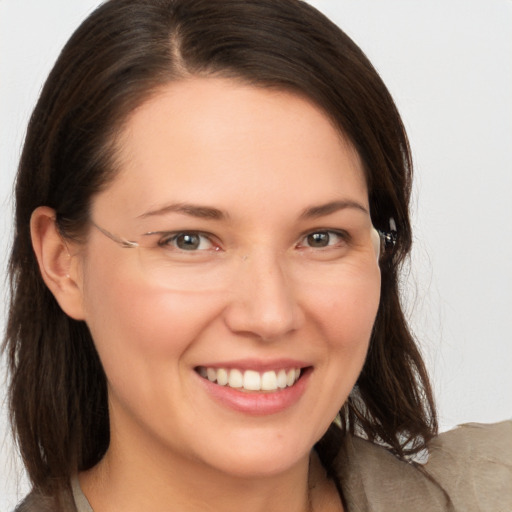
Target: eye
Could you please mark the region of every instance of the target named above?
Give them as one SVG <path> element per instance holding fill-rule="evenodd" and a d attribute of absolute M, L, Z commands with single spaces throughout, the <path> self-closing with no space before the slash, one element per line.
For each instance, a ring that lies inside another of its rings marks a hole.
<path fill-rule="evenodd" d="M 344 233 L 335 231 L 323 230 L 325 231 L 318 231 L 312 232 L 306 235 L 297 246 L 301 247 L 312 248 L 325 248 L 339 245 L 345 242 L 348 236 Z"/>
<path fill-rule="evenodd" d="M 219 249 L 206 234 L 197 232 L 183 232 L 179 233 L 169 234 L 158 241 L 158 245 L 167 248 L 174 248 L 183 251 L 192 251 L 217 250 Z"/>

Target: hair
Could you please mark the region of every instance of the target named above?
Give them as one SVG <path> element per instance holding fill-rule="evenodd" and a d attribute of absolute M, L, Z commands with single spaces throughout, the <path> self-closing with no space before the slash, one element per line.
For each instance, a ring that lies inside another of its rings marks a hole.
<path fill-rule="evenodd" d="M 381 299 L 365 363 L 355 388 L 340 412 L 341 428 L 333 425 L 315 447 L 328 471 L 346 433 L 356 434 L 383 445 L 402 458 L 419 450 L 437 433 L 437 422 L 431 388 L 422 358 L 402 312 L 400 300 L 400 270 L 412 244 L 408 207 L 412 176 L 412 162 L 406 133 L 390 93 L 365 55 L 345 33 L 310 5 L 299 0 L 108 0 L 89 16 L 66 44 L 46 82 L 29 124 L 16 180 L 15 234 L 9 265 L 11 292 L 9 319 L 3 348 L 9 358 L 11 418 L 20 451 L 33 486 L 52 496 L 78 471 L 89 469 L 101 460 L 110 443 L 106 377 L 86 323 L 67 317 L 43 282 L 32 247 L 29 228 L 31 213 L 41 204 L 55 209 L 57 222 L 63 236 L 79 238 L 87 232 L 91 200 L 116 177 L 115 140 L 131 112 L 171 82 L 192 77 L 227 77 L 253 86 L 291 91 L 306 97 L 322 109 L 360 154 L 365 170 L 372 221 L 377 228 L 387 232 L 391 216 L 395 220 L 398 234 L 395 247 L 381 259 Z"/>

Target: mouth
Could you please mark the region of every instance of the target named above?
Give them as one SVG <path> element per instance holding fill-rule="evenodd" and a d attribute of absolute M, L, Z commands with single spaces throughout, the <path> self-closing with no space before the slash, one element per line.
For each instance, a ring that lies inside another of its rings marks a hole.
<path fill-rule="evenodd" d="M 262 392 L 271 393 L 281 391 L 287 388 L 294 386 L 303 374 L 306 368 L 284 368 L 273 370 L 269 370 L 261 372 L 253 369 L 223 368 L 219 368 L 200 366 L 194 369 L 201 377 L 219 386 L 223 386 L 245 392 Z"/>

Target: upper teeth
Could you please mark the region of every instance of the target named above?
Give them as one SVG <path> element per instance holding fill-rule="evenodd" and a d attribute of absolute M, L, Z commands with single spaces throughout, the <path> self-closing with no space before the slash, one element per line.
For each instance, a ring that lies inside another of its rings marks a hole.
<path fill-rule="evenodd" d="M 226 385 L 232 388 L 240 388 L 252 391 L 272 391 L 285 388 L 293 385 L 298 379 L 301 373 L 300 368 L 285 369 L 281 369 L 277 371 L 270 370 L 261 373 L 254 370 L 246 370 L 204 367 L 199 367 L 199 374 L 203 377 L 222 386 Z"/>

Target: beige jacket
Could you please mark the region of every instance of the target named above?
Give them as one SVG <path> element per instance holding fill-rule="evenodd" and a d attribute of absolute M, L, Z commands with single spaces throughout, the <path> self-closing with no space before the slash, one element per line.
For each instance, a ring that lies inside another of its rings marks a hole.
<path fill-rule="evenodd" d="M 346 512 L 512 512 L 512 420 L 494 425 L 468 424 L 439 436 L 429 444 L 429 460 L 423 465 L 401 461 L 385 449 L 356 437 L 347 436 L 335 463 L 340 484 L 346 503 Z M 93 512 L 75 478 L 70 494 L 61 497 L 67 512 Z M 54 508 L 49 500 L 33 492 L 26 499 L 14 512 L 53 512 Z"/>
<path fill-rule="evenodd" d="M 348 437 L 337 459 L 338 474 L 349 512 L 512 512 L 512 420 L 494 425 L 468 424 L 440 435 L 429 444 L 429 460 L 425 465 L 409 464 L 399 460 L 386 450 L 358 438 Z"/>

